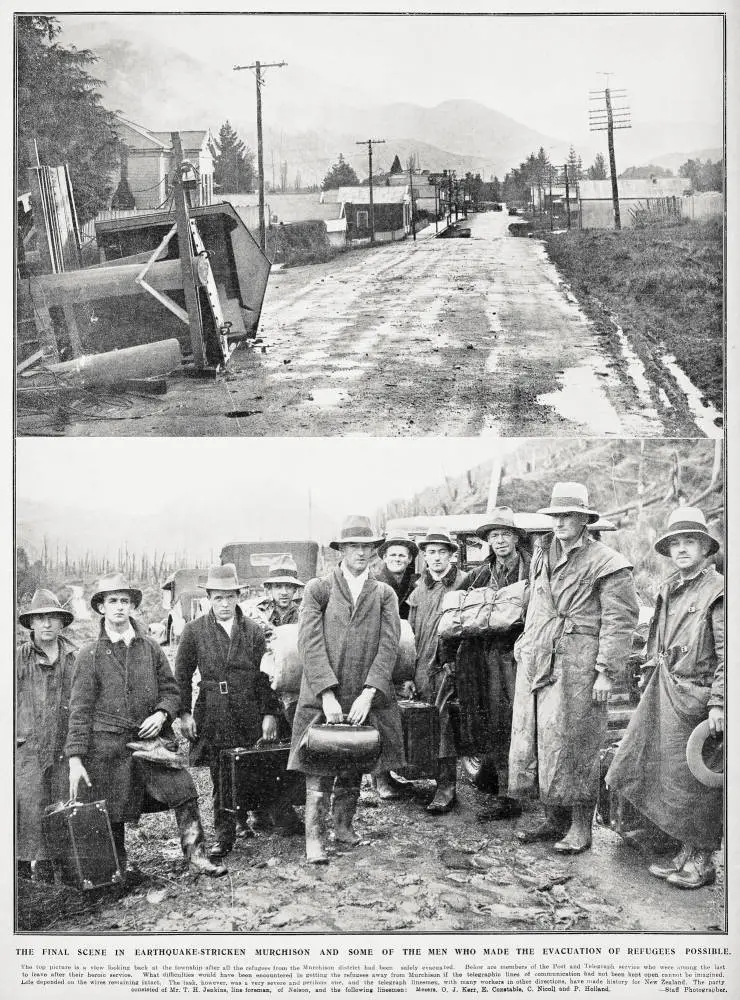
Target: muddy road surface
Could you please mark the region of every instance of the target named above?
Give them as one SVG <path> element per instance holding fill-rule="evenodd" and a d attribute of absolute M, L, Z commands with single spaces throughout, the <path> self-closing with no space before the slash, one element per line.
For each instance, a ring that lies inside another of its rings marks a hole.
<path fill-rule="evenodd" d="M 145 875 L 141 884 L 127 892 L 104 890 L 97 897 L 60 886 L 19 883 L 19 919 L 22 928 L 53 933 L 283 933 L 454 932 L 491 933 L 621 931 L 663 932 L 668 931 L 718 932 L 724 925 L 724 872 L 720 865 L 716 885 L 683 893 L 650 876 L 646 870 L 649 859 L 623 843 L 613 831 L 596 826 L 592 850 L 576 857 L 560 857 L 541 844 L 523 846 L 513 837 L 516 821 L 479 824 L 475 814 L 489 799 L 461 778 L 459 806 L 443 817 L 432 817 L 423 809 L 433 792 L 432 782 L 411 783 L 398 801 L 381 803 L 370 785 L 363 788 L 355 826 L 363 841 L 355 848 L 333 852 L 327 867 L 306 864 L 302 836 L 283 838 L 268 830 L 239 841 L 227 860 L 229 875 L 218 880 L 190 876 L 185 868 L 171 813 L 145 815 L 137 828 L 126 827 L 129 856 Z M 208 770 L 194 769 L 208 838 L 212 838 Z M 534 805 L 522 820 L 530 824 L 540 817 Z"/>
<path fill-rule="evenodd" d="M 225 374 L 207 382 L 172 376 L 166 396 L 91 397 L 64 412 L 19 414 L 20 434 L 320 436 L 342 435 L 659 436 L 704 436 L 680 380 L 665 369 L 659 386 L 645 374 L 661 368 L 640 357 L 618 325 L 605 332 L 589 321 L 547 257 L 541 240 L 509 236 L 507 212 L 472 215 L 465 223 L 472 231 L 468 239 L 435 239 L 433 225 L 420 232 L 418 239 L 351 251 L 330 262 L 273 271 L 268 286 L 257 344 L 237 350 Z"/>

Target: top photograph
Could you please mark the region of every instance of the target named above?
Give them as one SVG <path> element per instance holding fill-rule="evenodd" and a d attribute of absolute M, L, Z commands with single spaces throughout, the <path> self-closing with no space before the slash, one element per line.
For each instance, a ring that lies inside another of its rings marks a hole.
<path fill-rule="evenodd" d="M 17 436 L 270 436 L 721 437 L 725 433 L 725 15 L 719 14 L 426 15 L 422 14 L 59 14 L 15 15 L 15 431 Z"/>

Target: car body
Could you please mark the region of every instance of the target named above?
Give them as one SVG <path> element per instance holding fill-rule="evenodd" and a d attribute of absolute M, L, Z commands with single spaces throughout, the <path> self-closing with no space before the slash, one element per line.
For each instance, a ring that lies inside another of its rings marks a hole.
<path fill-rule="evenodd" d="M 164 643 L 176 643 L 181 636 L 186 623 L 198 617 L 207 610 L 207 598 L 204 584 L 206 577 L 200 570 L 180 569 L 171 574 L 162 586 L 163 594 L 163 608 L 168 612 L 163 639 Z"/>

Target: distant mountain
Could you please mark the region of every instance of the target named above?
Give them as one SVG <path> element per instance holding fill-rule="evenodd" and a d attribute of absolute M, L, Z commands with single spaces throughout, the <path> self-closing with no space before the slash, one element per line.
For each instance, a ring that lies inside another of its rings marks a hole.
<path fill-rule="evenodd" d="M 651 162 L 656 165 L 671 169 L 676 175 L 680 167 L 690 159 L 717 162 L 723 158 L 723 149 L 720 147 L 716 147 L 682 152 L 676 152 L 653 158 Z"/>

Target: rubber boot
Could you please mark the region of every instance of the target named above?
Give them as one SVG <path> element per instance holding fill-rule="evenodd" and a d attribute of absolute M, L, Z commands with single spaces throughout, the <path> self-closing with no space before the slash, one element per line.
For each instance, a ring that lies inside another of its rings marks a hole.
<path fill-rule="evenodd" d="M 656 863 L 650 865 L 648 870 L 650 874 L 657 878 L 666 879 L 673 874 L 681 871 L 685 864 L 691 857 L 693 853 L 693 848 L 691 844 L 683 843 L 678 854 L 664 864 Z"/>
<path fill-rule="evenodd" d="M 666 882 L 673 886 L 684 889 L 697 889 L 714 883 L 716 879 L 716 871 L 712 859 L 713 851 L 697 849 L 693 851 L 691 855 L 686 861 L 680 871 L 674 872 L 667 877 Z"/>
<path fill-rule="evenodd" d="M 437 777 L 437 786 L 434 798 L 426 807 L 427 812 L 437 815 L 449 812 L 454 806 L 456 802 L 456 789 L 457 757 L 444 757 L 439 759 Z"/>
<path fill-rule="evenodd" d="M 326 827 L 329 799 L 329 792 L 321 787 L 320 780 L 312 776 L 306 776 L 305 829 L 306 856 L 309 863 L 316 864 L 326 864 L 329 859 L 325 849 Z"/>
<path fill-rule="evenodd" d="M 203 874 L 213 877 L 220 877 L 227 874 L 227 868 L 221 864 L 215 864 L 206 856 L 204 848 L 204 835 L 198 807 L 197 800 L 191 799 L 174 809 L 183 852 L 189 863 L 189 869 L 192 874 Z"/>
<path fill-rule="evenodd" d="M 567 808 L 550 806 L 544 806 L 545 819 L 536 826 L 515 830 L 516 839 L 521 843 L 526 844 L 545 841 L 556 841 L 562 838 L 571 823 L 571 810 Z"/>
<path fill-rule="evenodd" d="M 362 840 L 352 827 L 352 821 L 355 814 L 361 788 L 354 786 L 342 786 L 337 784 L 334 791 L 332 811 L 335 841 L 346 846 L 357 846 Z"/>
<path fill-rule="evenodd" d="M 561 854 L 579 854 L 591 848 L 593 815 L 596 807 L 592 804 L 576 803 L 572 807 L 572 816 L 570 828 L 562 839 L 553 844 L 553 850 Z"/>

